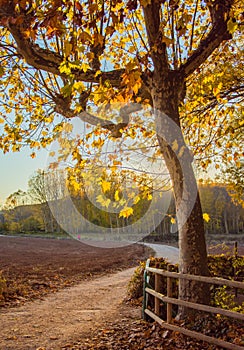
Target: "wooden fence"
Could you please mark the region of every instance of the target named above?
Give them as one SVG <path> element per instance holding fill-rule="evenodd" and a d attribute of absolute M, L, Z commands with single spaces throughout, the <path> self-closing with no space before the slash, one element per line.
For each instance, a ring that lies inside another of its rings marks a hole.
<path fill-rule="evenodd" d="M 242 282 L 233 281 L 220 278 L 177 273 L 178 272 L 172 272 L 164 270 L 150 267 L 150 259 L 148 259 L 144 273 L 143 304 L 143 316 L 148 315 L 166 329 L 179 332 L 186 335 L 224 348 L 236 350 L 244 350 L 244 346 L 237 345 L 223 340 L 208 336 L 198 332 L 192 331 L 182 327 L 171 324 L 172 320 L 172 305 L 185 306 L 197 310 L 222 315 L 236 319 L 243 320 L 244 322 L 244 314 L 237 312 L 201 304 L 186 301 L 174 298 L 172 298 L 172 279 L 185 279 L 193 281 L 198 281 L 218 285 L 224 285 L 233 288 L 244 290 L 244 283 Z M 160 306 L 160 300 L 167 304 L 167 317 L 166 321 L 161 319 L 159 316 Z M 167 295 L 160 294 L 160 279 L 163 276 L 167 278 Z M 154 296 L 154 312 L 148 309 L 147 306 L 148 294 Z M 149 288 L 148 284 L 149 280 L 148 272 L 155 274 L 155 289 Z"/>

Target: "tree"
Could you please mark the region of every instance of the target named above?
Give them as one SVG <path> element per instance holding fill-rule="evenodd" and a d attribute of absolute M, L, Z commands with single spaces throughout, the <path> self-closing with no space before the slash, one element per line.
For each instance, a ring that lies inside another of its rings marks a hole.
<path fill-rule="evenodd" d="M 55 202 L 59 199 L 63 197 L 65 189 L 63 187 L 64 182 L 62 178 L 64 173 L 56 171 L 48 173 L 45 173 L 45 171 L 39 169 L 29 180 L 28 185 L 28 191 L 29 195 L 32 200 L 32 203 L 36 204 L 36 203 L 40 204 L 40 208 L 42 215 L 43 223 L 44 221 L 45 232 L 54 232 L 58 230 L 57 225 L 49 208 L 48 201 L 52 201 Z"/>
<path fill-rule="evenodd" d="M 233 194 L 229 194 L 229 185 L 225 184 L 215 183 L 211 183 L 209 184 L 203 184 L 199 187 L 200 191 L 200 196 L 202 205 L 204 212 L 208 213 L 211 219 L 205 223 L 206 228 L 206 232 L 211 235 L 212 234 L 237 234 L 243 231 L 243 207 L 237 202 L 239 201 L 233 199 Z"/>
<path fill-rule="evenodd" d="M 25 206 L 28 202 L 28 196 L 26 192 L 21 190 L 22 189 L 19 189 L 7 197 L 6 202 L 5 200 L 4 208 L 8 213 L 8 215 L 12 217 L 12 221 L 17 221 L 18 223 L 25 218 L 25 214 L 23 210 L 24 204 Z M 19 224 L 19 228 L 18 231 L 20 229 L 20 225 Z M 18 226 L 16 223 L 16 227 Z"/>
<path fill-rule="evenodd" d="M 191 78 L 196 81 L 195 74 L 202 65 L 214 55 L 217 60 L 223 42 L 231 39 L 234 32 L 238 27 L 239 13 L 241 13 L 241 1 L 225 0 L 202 1 L 196 0 L 168 0 L 90 1 L 73 1 L 51 0 L 43 2 L 37 1 L 18 1 L 0 0 L 0 22 L 2 27 L 1 52 L 2 99 L 4 112 L 2 120 L 5 124 L 5 134 L 2 138 L 3 151 L 18 150 L 23 142 L 29 144 L 31 148 L 47 146 L 65 124 L 56 115 L 61 115 L 66 120 L 78 115 L 88 124 L 98 125 L 115 138 L 122 137 L 130 121 L 130 110 L 122 107 L 119 122 L 103 119 L 102 114 L 90 114 L 89 104 L 107 106 L 112 101 L 149 103 L 153 106 L 157 133 L 157 143 L 169 171 L 174 190 L 179 231 L 180 263 L 180 272 L 207 275 L 207 257 L 201 205 L 198 193 L 191 211 L 192 193 L 198 190 L 192 166 L 192 155 L 185 142 L 182 132 L 176 132 L 177 127 L 181 130 L 179 109 L 184 102 L 186 91 L 186 82 Z M 208 302 L 208 294 L 201 284 L 182 281 L 180 287 L 180 297 L 188 300 Z M 4 117 L 12 111 L 16 114 L 13 120 Z M 81 162 L 78 150 L 75 148 L 77 164 Z M 164 115 L 168 116 L 175 128 L 170 127 Z"/>
<path fill-rule="evenodd" d="M 228 191 L 229 193 L 232 197 L 234 202 L 240 204 L 243 208 L 244 206 L 244 200 L 243 196 L 244 190 L 244 168 L 243 161 L 238 168 L 234 164 L 230 164 L 225 173 L 224 179 L 228 186 Z"/>
<path fill-rule="evenodd" d="M 4 204 L 3 211 L 4 214 L 5 228 L 6 229 L 10 231 L 14 231 L 18 233 L 23 230 L 22 229 L 22 221 L 28 217 L 28 212 L 24 209 L 26 208 L 29 201 L 28 194 L 20 189 L 18 189 L 18 190 L 8 196 Z"/>

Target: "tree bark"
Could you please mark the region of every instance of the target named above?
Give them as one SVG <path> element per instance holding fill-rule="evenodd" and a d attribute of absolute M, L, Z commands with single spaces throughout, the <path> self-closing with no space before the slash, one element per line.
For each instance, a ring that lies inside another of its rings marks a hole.
<path fill-rule="evenodd" d="M 192 162 L 193 158 L 185 143 L 180 126 L 179 111 L 179 96 L 184 88 L 184 81 L 174 76 L 168 76 L 166 81 L 164 76 L 159 80 L 156 78 L 153 85 L 152 94 L 158 140 L 162 154 L 170 175 L 171 180 L 173 185 L 179 234 L 179 248 L 180 252 L 179 261 L 179 269 L 181 273 L 208 276 L 207 254 L 205 238 L 204 225 L 200 200 L 196 180 L 192 166 Z M 203 283 L 184 280 L 181 280 L 179 286 L 179 297 L 184 300 L 209 304 L 209 286 Z M 180 308 L 178 317 L 182 318 L 190 314 L 190 310 L 185 308 Z"/>

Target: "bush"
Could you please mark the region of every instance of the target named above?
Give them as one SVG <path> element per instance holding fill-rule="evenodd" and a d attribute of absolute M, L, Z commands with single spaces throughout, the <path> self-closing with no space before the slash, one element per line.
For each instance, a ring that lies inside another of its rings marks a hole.
<path fill-rule="evenodd" d="M 33 216 L 31 216 L 23 220 L 22 220 L 21 224 L 23 232 L 24 231 L 36 232 L 41 230 L 41 221 L 37 218 Z"/>
<path fill-rule="evenodd" d="M 146 264 L 145 262 L 140 262 L 140 264 L 135 270 L 130 280 L 127 288 L 128 296 L 131 299 L 137 299 L 141 297 L 142 297 L 143 291 L 143 280 L 144 272 Z"/>
<path fill-rule="evenodd" d="M 214 277 L 219 277 L 232 280 L 243 281 L 244 279 L 244 256 L 231 256 L 222 254 L 220 255 L 209 255 L 208 260 L 210 275 Z M 211 305 L 217 307 L 230 310 L 244 313 L 244 304 L 238 305 L 235 299 L 235 294 L 233 294 L 233 288 L 222 286 L 212 285 L 211 290 Z M 238 291 L 243 294 L 243 290 Z"/>
<path fill-rule="evenodd" d="M 229 290 L 231 289 L 226 286 L 221 286 L 217 287 L 214 287 L 212 292 L 212 296 L 211 305 L 225 309 L 237 312 L 244 313 L 244 303 L 241 304 L 243 305 L 238 305 L 235 301 L 235 295 Z"/>
<path fill-rule="evenodd" d="M 129 282 L 127 290 L 128 290 L 128 294 L 129 298 L 134 299 L 136 299 L 142 297 L 143 293 L 143 280 L 145 265 L 146 267 L 146 262 L 144 261 L 145 262 L 140 262 L 140 264 L 136 269 L 130 281 Z M 178 271 L 178 265 L 174 265 L 170 264 L 167 259 L 161 258 L 150 258 L 150 267 L 153 267 L 167 270 L 167 267 L 169 264 L 172 266 L 172 271 Z M 154 288 L 155 283 L 154 280 L 154 274 L 150 273 L 149 272 L 150 280 L 150 287 Z M 166 293 L 166 283 L 162 285 L 162 292 L 160 293 Z"/>
<path fill-rule="evenodd" d="M 242 256 L 236 256 L 238 257 L 221 254 L 222 255 L 209 255 L 208 258 L 208 263 L 210 274 L 211 276 L 216 277 L 221 277 L 227 279 L 232 279 L 234 278 L 241 281 L 244 279 L 244 257 Z"/>

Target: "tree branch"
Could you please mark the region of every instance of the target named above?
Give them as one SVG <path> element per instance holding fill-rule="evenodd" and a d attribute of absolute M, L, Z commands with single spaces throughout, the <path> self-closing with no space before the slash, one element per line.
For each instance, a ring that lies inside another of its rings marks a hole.
<path fill-rule="evenodd" d="M 71 109 L 64 105 L 63 100 L 54 99 L 56 104 L 55 111 L 60 114 L 64 116 L 65 118 L 70 119 L 76 117 L 80 118 L 82 121 L 94 126 L 101 126 L 102 128 L 110 131 L 112 137 L 118 138 L 122 136 L 122 130 L 127 127 L 130 121 L 130 114 L 141 110 L 142 108 L 140 104 L 134 104 L 136 103 L 130 104 L 125 106 L 120 109 L 120 116 L 123 120 L 117 124 L 105 119 L 100 118 L 86 111 L 80 113 L 76 113 Z"/>
<path fill-rule="evenodd" d="M 19 53 L 26 61 L 29 65 L 37 69 L 43 70 L 50 73 L 67 78 L 67 75 L 64 73 L 60 73 L 59 67 L 64 60 L 62 56 L 50 50 L 41 48 L 40 46 L 31 42 L 30 39 L 26 38 L 19 28 L 14 24 L 9 23 L 8 28 L 14 38 L 17 45 L 17 49 Z M 89 70 L 85 72 L 82 70 L 73 68 L 71 71 L 75 76 L 76 80 L 87 82 L 94 82 L 98 83 L 102 80 L 103 81 L 109 80 L 111 85 L 114 87 L 121 87 L 122 75 L 125 71 L 125 69 L 120 69 L 104 72 L 102 72 L 99 76 L 95 76 L 96 70 Z"/>
<path fill-rule="evenodd" d="M 234 0 L 216 0 L 209 9 L 211 15 L 212 23 L 212 28 L 206 38 L 201 41 L 198 47 L 182 66 L 181 64 L 180 70 L 184 75 L 186 77 L 193 73 L 200 65 L 206 61 L 208 57 L 212 54 L 215 49 L 219 47 L 224 40 L 228 40 L 232 38 L 232 35 L 228 31 L 227 27 L 227 23 L 229 19 L 229 13 Z"/>
<path fill-rule="evenodd" d="M 48 49 L 41 48 L 39 45 L 35 44 L 23 34 L 16 24 L 9 23 L 8 28 L 12 35 L 16 43 L 18 52 L 25 60 L 28 64 L 38 70 L 42 70 L 67 79 L 67 75 L 64 73 L 60 73 L 59 68 L 64 59 L 61 55 L 55 52 Z M 116 88 L 122 88 L 122 77 L 126 70 L 124 68 L 108 71 L 102 72 L 98 75 L 96 75 L 96 70 L 88 70 L 85 72 L 78 68 L 72 68 L 71 71 L 77 81 L 81 81 L 89 83 L 98 83 L 109 81 L 111 85 Z M 142 78 L 143 84 L 139 91 L 138 96 L 149 99 L 149 101 L 151 97 L 147 87 L 148 83 L 148 76 L 142 73 Z"/>
<path fill-rule="evenodd" d="M 144 15 L 147 34 L 150 47 L 151 51 L 151 55 L 154 65 L 155 70 L 158 74 L 159 72 L 163 74 L 169 71 L 167 52 L 165 43 L 162 40 L 162 36 L 163 34 L 160 29 L 160 11 L 161 7 L 160 2 L 155 0 L 151 0 L 151 3 L 144 7 L 143 8 Z"/>

